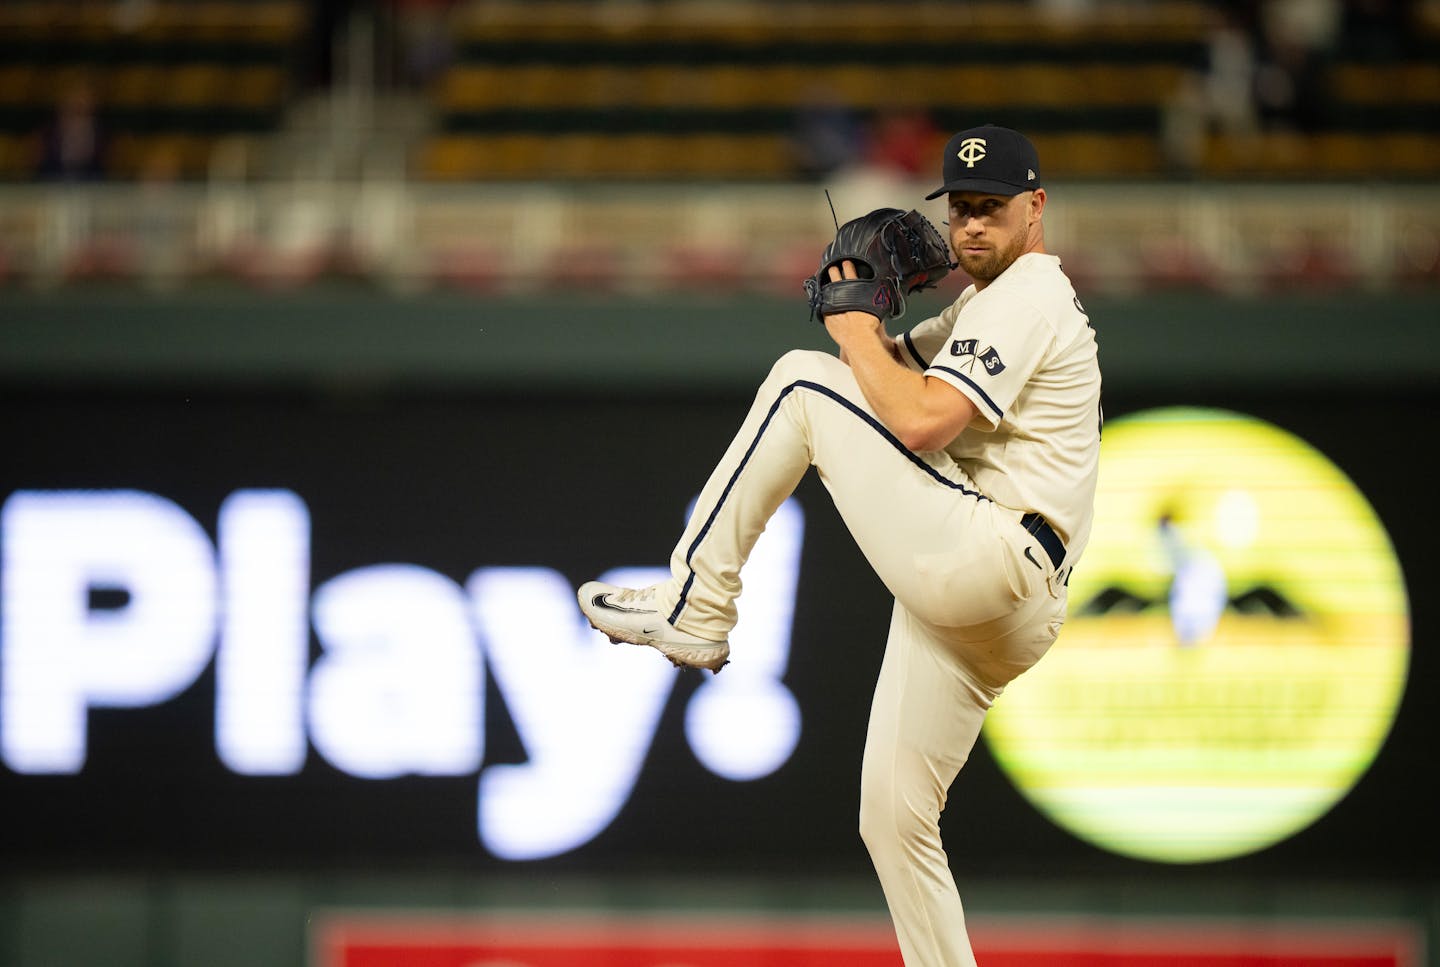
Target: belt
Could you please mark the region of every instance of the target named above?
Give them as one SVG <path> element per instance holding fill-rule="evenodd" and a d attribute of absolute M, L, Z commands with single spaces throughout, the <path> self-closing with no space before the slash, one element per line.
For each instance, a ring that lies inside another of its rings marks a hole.
<path fill-rule="evenodd" d="M 1066 550 L 1063 543 L 1044 517 L 1037 513 L 1032 512 L 1024 515 L 1021 520 L 1022 527 L 1035 538 L 1050 559 L 1055 568 L 1059 569 L 1066 555 Z"/>

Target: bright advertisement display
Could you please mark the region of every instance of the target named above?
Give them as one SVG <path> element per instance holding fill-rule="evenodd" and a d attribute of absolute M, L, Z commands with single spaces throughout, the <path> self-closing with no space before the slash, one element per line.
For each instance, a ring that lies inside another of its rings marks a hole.
<path fill-rule="evenodd" d="M 984 733 L 998 762 L 1023 794 L 1057 825 L 1092 843 L 1122 855 L 1165 862 L 1213 861 L 1264 849 L 1313 824 L 1349 792 L 1369 768 L 1395 720 L 1410 658 L 1409 612 L 1402 572 L 1386 530 L 1363 494 L 1326 456 L 1298 437 L 1265 422 L 1226 411 L 1175 408 L 1141 412 L 1105 425 L 1094 537 L 1070 585 L 1070 620 L 1043 662 L 1012 684 L 992 713 Z"/>
<path fill-rule="evenodd" d="M 642 586 L 659 576 L 695 492 L 746 402 L 517 401 L 436 395 L 354 403 L 271 397 L 77 397 L 34 394 L 0 431 L 0 721 L 0 849 L 9 869 L 429 870 L 848 876 L 869 884 L 873 871 L 857 830 L 860 770 L 869 707 L 893 604 L 812 474 L 766 529 L 747 570 L 731 664 L 720 674 L 678 671 L 646 649 L 612 645 L 580 615 L 574 588 L 591 577 Z M 1427 876 L 1435 864 L 1428 802 L 1411 788 L 1430 763 L 1437 714 L 1422 685 L 1433 677 L 1434 602 L 1403 591 L 1395 550 L 1417 576 L 1440 537 L 1429 515 L 1414 513 L 1412 477 L 1372 458 L 1401 451 L 1410 431 L 1382 399 L 1320 423 L 1311 405 L 1254 407 L 1274 422 L 1213 411 L 1133 412 L 1106 425 L 1100 515 L 1092 544 L 1071 581 L 1071 617 L 1052 652 L 1001 696 L 940 820 L 957 877 L 1127 875 L 1186 860 L 1166 876 Z M 610 428 L 640 421 L 667 444 L 667 457 L 641 469 L 612 466 Z M 1360 468 L 1364 494 L 1335 467 Z"/>
<path fill-rule="evenodd" d="M 17 775 L 79 775 L 88 761 L 91 712 L 102 709 L 142 710 L 175 699 L 209 669 L 214 681 L 215 756 L 234 774 L 255 777 L 298 776 L 312 753 L 336 771 L 362 780 L 478 775 L 476 837 L 492 855 L 507 860 L 541 860 L 583 846 L 613 822 L 631 794 L 679 675 L 642 649 L 614 647 L 581 619 L 570 583 L 550 567 L 499 566 L 475 569 L 463 583 L 416 563 L 378 563 L 345 571 L 311 590 L 311 513 L 301 495 L 289 490 L 240 490 L 219 507 L 215 543 L 195 517 L 163 495 L 129 490 L 30 490 L 11 493 L 0 507 L 0 760 Z M 753 618 L 735 639 L 752 657 L 738 673 L 707 679 L 688 700 L 684 734 L 696 757 L 714 774 L 732 781 L 758 780 L 780 768 L 793 752 L 802 726 L 798 706 L 783 684 L 804 519 L 793 499 L 782 506 L 754 551 Z M 526 762 L 483 765 L 488 677 L 527 752 Z M 665 577 L 664 568 L 624 567 L 605 572 L 606 580 L 643 587 Z M 312 628 L 320 656 L 311 660 Z"/>
<path fill-rule="evenodd" d="M 417 913 L 327 914 L 314 918 L 311 936 L 311 967 L 613 967 L 901 967 L 901 958 L 888 922 L 870 917 L 619 916 L 579 911 L 480 916 Z M 1321 923 L 1277 922 L 1259 926 L 1240 920 L 1162 920 L 1098 917 L 1081 920 L 1028 916 L 972 919 L 971 930 L 977 959 L 987 967 L 1401 967 L 1420 967 L 1422 946 L 1412 926 L 1390 922 Z"/>

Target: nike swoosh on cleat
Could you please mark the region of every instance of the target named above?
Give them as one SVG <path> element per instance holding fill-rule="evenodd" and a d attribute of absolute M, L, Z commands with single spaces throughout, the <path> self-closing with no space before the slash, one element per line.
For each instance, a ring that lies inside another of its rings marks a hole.
<path fill-rule="evenodd" d="M 596 607 L 618 612 L 635 614 L 642 613 L 649 613 L 648 609 L 631 609 L 611 604 L 605 594 L 597 594 L 592 599 L 592 605 Z"/>
<path fill-rule="evenodd" d="M 1039 569 L 1044 570 L 1043 566 L 1040 563 L 1031 553 L 1032 548 L 1027 546 L 1024 550 L 1024 556 Z"/>

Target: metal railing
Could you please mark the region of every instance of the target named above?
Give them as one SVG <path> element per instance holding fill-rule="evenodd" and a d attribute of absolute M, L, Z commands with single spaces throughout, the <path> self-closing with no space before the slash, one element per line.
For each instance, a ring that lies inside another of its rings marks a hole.
<path fill-rule="evenodd" d="M 110 281 L 163 290 L 220 281 L 276 289 L 338 278 L 400 293 L 449 286 L 521 294 L 567 286 L 636 293 L 693 289 L 769 290 L 791 295 L 835 230 L 822 186 L 784 183 L 737 186 L 681 183 L 634 185 L 559 183 L 424 185 L 400 181 L 295 181 L 288 182 L 0 187 L 0 286 L 42 289 Z M 1079 287 L 1099 294 L 1185 286 L 1241 295 L 1274 288 L 1349 286 L 1377 291 L 1440 286 L 1440 186 L 1427 185 L 1053 184 L 1045 214 L 1048 250 L 1060 255 Z M 828 184 L 841 221 L 882 205 L 919 207 L 938 224 L 945 219 L 944 201 L 920 202 L 931 185 L 862 176 Z"/>

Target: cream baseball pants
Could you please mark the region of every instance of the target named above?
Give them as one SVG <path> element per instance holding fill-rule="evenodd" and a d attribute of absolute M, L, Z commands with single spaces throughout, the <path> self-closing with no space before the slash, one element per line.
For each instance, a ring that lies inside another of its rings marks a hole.
<path fill-rule="evenodd" d="M 702 491 L 671 560 L 672 579 L 660 586 L 657 601 L 677 628 L 716 640 L 725 639 L 737 620 L 742 566 L 768 520 L 813 465 L 865 557 L 896 600 L 870 715 L 862 767 L 860 831 L 881 882 L 907 967 L 956 967 L 975 964 L 959 895 L 940 839 L 939 820 L 951 784 L 968 758 L 990 704 L 1006 684 L 1041 657 L 1057 635 L 1064 614 L 1065 592 L 1049 560 L 1019 522 L 1023 512 L 998 505 L 978 492 L 967 474 L 944 452 L 916 454 L 906 450 L 872 413 L 847 365 L 825 352 L 793 351 L 780 358 L 760 388 L 748 415 Z"/>

